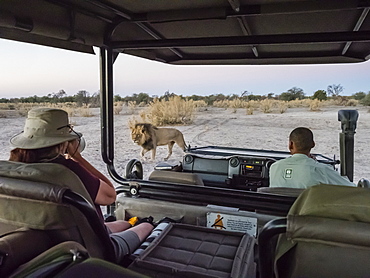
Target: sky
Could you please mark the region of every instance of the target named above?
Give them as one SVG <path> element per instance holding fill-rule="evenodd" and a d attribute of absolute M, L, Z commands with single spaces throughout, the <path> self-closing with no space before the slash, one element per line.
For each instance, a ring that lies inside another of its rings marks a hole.
<path fill-rule="evenodd" d="M 120 55 L 114 64 L 114 94 L 123 97 L 143 92 L 147 94 L 161 96 L 167 91 L 180 95 L 208 95 L 221 93 L 225 95 L 235 94 L 239 95 L 246 91 L 255 95 L 280 94 L 294 87 L 301 88 L 308 97 L 318 90 L 326 90 L 328 85 L 339 84 L 344 88 L 342 95 L 350 95 L 361 91 L 366 93 L 370 91 L 370 62 L 351 64 L 321 65 L 296 65 L 280 66 L 274 65 L 254 66 L 175 66 L 147 60 L 127 55 Z M 95 49 L 96 55 L 79 53 L 71 51 L 0 39 L 0 98 L 14 98 L 34 96 L 44 96 L 64 90 L 69 97 L 83 90 L 93 94 L 99 91 L 99 50 Z"/>

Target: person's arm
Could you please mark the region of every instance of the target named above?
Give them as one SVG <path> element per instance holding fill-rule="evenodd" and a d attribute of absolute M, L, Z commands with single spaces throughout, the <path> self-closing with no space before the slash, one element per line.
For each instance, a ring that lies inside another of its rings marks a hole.
<path fill-rule="evenodd" d="M 341 176 L 339 172 L 335 170 L 330 166 L 329 165 L 325 165 L 324 175 L 327 177 L 327 183 L 330 184 L 338 185 L 353 186 L 357 186 L 357 185 L 349 180 L 348 177 L 344 176 Z"/>
<path fill-rule="evenodd" d="M 113 203 L 116 199 L 116 193 L 115 189 L 113 185 L 108 178 L 99 171 L 85 159 L 82 157 L 81 153 L 77 150 L 78 146 L 78 140 L 70 141 L 67 148 L 68 155 L 69 153 L 69 158 L 77 162 L 81 165 L 93 175 L 100 179 L 100 184 L 98 192 L 94 202 L 99 205 L 109 205 Z"/>

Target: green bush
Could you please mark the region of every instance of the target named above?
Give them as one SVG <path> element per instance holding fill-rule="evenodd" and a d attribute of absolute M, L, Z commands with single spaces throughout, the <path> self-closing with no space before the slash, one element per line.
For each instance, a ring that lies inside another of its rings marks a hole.
<path fill-rule="evenodd" d="M 313 99 L 317 99 L 321 101 L 323 100 L 327 100 L 327 94 L 325 90 L 319 90 L 315 92 L 312 98 Z"/>
<path fill-rule="evenodd" d="M 370 106 L 370 92 L 368 92 L 364 98 L 360 101 L 360 103 L 366 106 Z"/>
<path fill-rule="evenodd" d="M 361 100 L 365 98 L 366 97 L 366 93 L 362 92 L 358 92 L 352 95 L 352 97 L 356 100 Z"/>

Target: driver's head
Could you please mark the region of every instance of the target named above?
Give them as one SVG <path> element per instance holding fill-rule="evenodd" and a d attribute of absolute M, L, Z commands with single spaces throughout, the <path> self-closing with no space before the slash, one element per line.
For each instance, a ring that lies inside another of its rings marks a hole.
<path fill-rule="evenodd" d="M 289 139 L 289 148 L 292 154 L 297 153 L 309 154 L 311 149 L 315 146 L 315 143 L 313 139 L 313 134 L 311 130 L 307 128 L 303 127 L 298 127 L 293 130 L 290 134 Z"/>

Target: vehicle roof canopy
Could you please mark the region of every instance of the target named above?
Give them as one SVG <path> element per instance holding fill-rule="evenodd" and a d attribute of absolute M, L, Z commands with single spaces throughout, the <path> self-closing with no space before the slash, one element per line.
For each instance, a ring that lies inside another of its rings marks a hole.
<path fill-rule="evenodd" d="M 88 53 L 94 53 L 93 46 L 111 48 L 118 52 L 172 64 L 282 64 L 343 63 L 362 62 L 370 59 L 370 15 L 368 15 L 370 4 L 369 0 L 332 0 L 312 1 L 293 0 L 289 1 L 251 0 L 204 0 L 200 1 L 184 0 L 163 0 L 157 1 L 133 0 L 32 0 L 0 0 L 0 38 L 44 45 Z"/>

